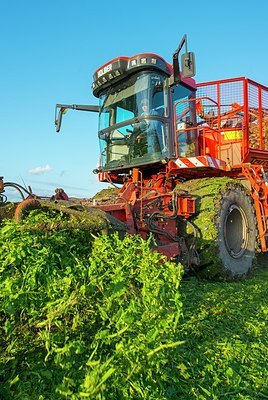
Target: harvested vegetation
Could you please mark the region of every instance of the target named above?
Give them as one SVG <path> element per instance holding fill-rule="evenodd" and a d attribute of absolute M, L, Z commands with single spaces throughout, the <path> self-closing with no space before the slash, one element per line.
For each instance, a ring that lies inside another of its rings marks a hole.
<path fill-rule="evenodd" d="M 20 222 L 24 220 L 32 210 L 40 210 L 45 219 L 41 218 L 36 220 L 32 218 L 25 223 L 19 229 L 33 231 L 49 231 L 65 229 L 66 230 L 72 230 L 79 229 L 91 233 L 104 233 L 109 234 L 115 231 L 120 232 L 124 234 L 126 230 L 124 223 L 99 209 L 78 203 L 42 201 L 29 198 L 20 203 L 16 208 L 14 216 L 15 222 Z"/>
<path fill-rule="evenodd" d="M 116 187 L 109 187 L 105 189 L 103 189 L 94 195 L 93 199 L 99 199 L 113 197 L 117 197 L 118 193 L 120 189 Z"/>
<path fill-rule="evenodd" d="M 249 122 L 249 143 L 251 148 L 260 148 L 261 144 L 260 143 L 260 125 L 258 115 L 257 113 L 253 113 L 252 109 L 250 113 L 254 122 Z M 268 117 L 263 116 L 262 123 L 263 148 L 266 150 L 268 149 L 268 138 L 267 140 L 268 134 L 267 136 L 268 128 Z"/>
<path fill-rule="evenodd" d="M 167 261 L 157 253 L 150 251 L 150 244 L 137 237 L 126 237 L 121 241 L 117 235 L 95 237 L 80 229 L 48 230 L 31 230 L 31 226 L 51 220 L 55 223 L 59 218 L 53 212 L 46 216 L 38 211 L 33 211 L 30 219 L 18 226 L 10 221 L 3 226 L 0 233 L 0 314 L 1 338 L 0 365 L 1 399 L 53 400 L 58 399 L 107 399 L 160 398 L 164 392 L 174 351 L 181 343 L 175 339 L 182 306 L 179 289 L 182 272 L 181 266 Z"/>
<path fill-rule="evenodd" d="M 4 400 L 58 400 L 63 399 L 130 400 L 135 399 L 158 400 L 175 399 L 255 400 L 268 398 L 268 372 L 267 368 L 268 350 L 267 318 L 268 260 L 263 257 L 261 268 L 250 278 L 242 282 L 206 282 L 193 278 L 181 281 L 182 270 L 180 265 L 166 261 L 164 257 L 150 251 L 150 243 L 134 236 L 120 240 L 117 234 L 93 236 L 90 231 L 67 226 L 63 229 L 32 229 L 43 222 L 46 227 L 63 219 L 55 210 L 48 210 L 45 214 L 35 209 L 28 219 L 17 225 L 9 221 L 0 227 L 0 398 Z"/>

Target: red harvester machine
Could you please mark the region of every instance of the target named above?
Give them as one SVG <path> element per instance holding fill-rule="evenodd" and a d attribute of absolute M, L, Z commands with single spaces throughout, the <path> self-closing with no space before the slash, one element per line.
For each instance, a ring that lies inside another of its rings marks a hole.
<path fill-rule="evenodd" d="M 127 232 L 147 238 L 150 233 L 154 234 L 157 250 L 171 258 L 175 258 L 196 271 L 206 270 L 207 276 L 226 275 L 233 278 L 245 276 L 251 269 L 257 246 L 263 251 L 267 251 L 268 243 L 267 221 L 268 213 L 268 183 L 266 175 L 268 168 L 268 88 L 249 79 L 241 77 L 197 84 L 192 78 L 195 74 L 194 54 L 187 51 L 186 34 L 173 55 L 172 66 L 158 55 L 147 53 L 129 57 L 118 57 L 102 66 L 94 73 L 93 92 L 99 100 L 99 106 L 57 104 L 56 128 L 60 130 L 62 116 L 66 109 L 72 109 L 99 112 L 100 165 L 96 171 L 101 182 L 121 185 L 117 199 L 111 204 L 98 203 L 94 205 L 125 223 Z M 213 205 L 215 213 L 214 221 L 209 221 L 215 228 L 216 236 L 207 234 L 206 211 L 200 202 L 205 200 L 195 195 L 195 184 L 204 187 L 211 186 L 210 196 L 215 198 Z M 179 53 L 185 45 L 186 50 L 179 63 Z M 222 186 L 215 191 L 214 183 L 222 182 Z M 210 261 L 206 263 L 206 254 Z"/>

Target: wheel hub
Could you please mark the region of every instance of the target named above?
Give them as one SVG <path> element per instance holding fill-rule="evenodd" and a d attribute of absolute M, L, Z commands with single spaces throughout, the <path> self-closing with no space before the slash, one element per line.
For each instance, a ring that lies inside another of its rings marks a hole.
<path fill-rule="evenodd" d="M 231 205 L 228 211 L 229 211 L 225 219 L 224 228 L 225 237 L 225 241 L 226 247 L 230 255 L 234 258 L 238 258 L 242 257 L 247 247 L 248 241 L 248 228 L 246 216 L 244 210 L 236 205 Z"/>

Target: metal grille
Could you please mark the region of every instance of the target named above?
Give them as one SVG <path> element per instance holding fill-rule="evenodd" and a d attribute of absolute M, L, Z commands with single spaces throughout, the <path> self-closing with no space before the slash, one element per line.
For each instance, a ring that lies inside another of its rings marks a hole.
<path fill-rule="evenodd" d="M 259 108 L 258 87 L 255 85 L 250 83 L 248 86 L 248 96 L 249 118 L 249 147 L 253 149 L 257 149 L 260 148 L 260 127 L 259 112 Z"/>
<path fill-rule="evenodd" d="M 262 119 L 262 127 L 263 141 L 264 149 L 267 150 L 268 150 L 268 90 L 262 89 L 262 97 L 261 95 L 262 103 L 262 112 L 263 110 Z"/>
<path fill-rule="evenodd" d="M 218 106 L 217 87 L 214 83 L 210 85 L 204 86 L 198 88 L 197 91 L 196 97 L 201 99 L 202 103 L 202 107 L 205 115 L 212 116 L 217 116 L 219 111 Z M 203 120 L 201 116 L 197 115 L 197 123 L 199 124 L 203 122 Z"/>
<path fill-rule="evenodd" d="M 204 105 L 204 110 L 213 108 L 214 114 L 219 115 L 218 126 L 214 124 L 214 128 L 226 129 L 237 128 L 244 126 L 248 126 L 248 142 L 245 135 L 246 142 L 244 142 L 245 148 L 255 149 L 268 150 L 268 90 L 260 85 L 244 78 L 227 81 L 221 81 L 198 85 L 197 97 L 206 97 L 211 100 L 202 101 Z M 219 107 L 211 106 L 211 101 L 215 101 Z M 244 94 L 245 83 L 247 83 L 248 91 Z M 247 104 L 244 103 L 247 98 Z"/>
<path fill-rule="evenodd" d="M 238 108 L 238 106 L 243 109 L 244 105 L 243 80 L 227 82 L 218 82 L 204 85 L 198 87 L 197 94 L 197 98 L 201 97 L 205 113 L 214 113 L 215 116 L 224 114 L 234 110 L 234 106 Z M 221 117 L 221 122 L 222 126 L 227 123 L 227 118 Z M 236 116 L 237 120 L 241 118 L 241 111 L 239 115 Z"/>
<path fill-rule="evenodd" d="M 233 78 L 235 79 L 202 83 L 198 84 L 195 102 L 196 106 L 197 124 L 199 134 L 201 137 L 199 144 L 202 154 L 214 154 L 215 156 L 225 160 L 232 165 L 237 165 L 243 162 L 253 161 L 262 163 L 262 160 L 268 158 L 268 88 L 246 78 Z M 256 150 L 262 150 L 262 152 L 256 152 Z"/>
<path fill-rule="evenodd" d="M 268 150 L 268 90 L 259 85 L 254 83 L 250 83 L 248 87 L 249 116 L 249 142 L 251 148 L 256 149 Z"/>

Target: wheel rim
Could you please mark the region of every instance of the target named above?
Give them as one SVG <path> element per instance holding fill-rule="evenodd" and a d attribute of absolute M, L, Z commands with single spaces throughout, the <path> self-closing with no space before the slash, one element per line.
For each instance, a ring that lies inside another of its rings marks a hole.
<path fill-rule="evenodd" d="M 229 209 L 226 217 L 224 226 L 225 240 L 226 247 L 230 255 L 234 258 L 238 258 L 242 257 L 247 248 L 248 240 L 248 226 L 246 216 L 244 210 L 236 205 L 232 205 Z"/>

